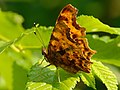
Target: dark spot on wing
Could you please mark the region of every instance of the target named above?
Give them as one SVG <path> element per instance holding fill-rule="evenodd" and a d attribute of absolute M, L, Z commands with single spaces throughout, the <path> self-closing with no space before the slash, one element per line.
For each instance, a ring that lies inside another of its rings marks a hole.
<path fill-rule="evenodd" d="M 73 39 L 77 38 L 77 34 L 73 34 L 72 37 Z"/>
<path fill-rule="evenodd" d="M 68 24 L 68 19 L 64 16 L 59 15 L 61 16 L 58 17 L 58 21 L 65 20 Z"/>
<path fill-rule="evenodd" d="M 54 36 L 52 33 L 51 38 L 53 40 L 59 41 L 59 39 L 55 37 Z"/>
<path fill-rule="evenodd" d="M 73 20 L 72 25 L 78 30 L 80 30 L 80 26 L 76 23 L 76 18 L 74 16 L 72 19 L 72 22 Z"/>
<path fill-rule="evenodd" d="M 72 9 L 70 5 L 69 7 L 65 7 L 62 11 L 62 13 L 70 11 L 68 12 L 74 12 L 74 10 L 72 10 L 73 8 Z"/>
<path fill-rule="evenodd" d="M 69 27 L 67 31 L 66 29 L 66 33 L 67 39 L 74 43 L 76 42 L 70 37 L 70 29 Z"/>
<path fill-rule="evenodd" d="M 66 53 L 65 50 L 59 49 L 61 50 L 57 52 L 60 53 L 62 55 L 64 55 Z"/>

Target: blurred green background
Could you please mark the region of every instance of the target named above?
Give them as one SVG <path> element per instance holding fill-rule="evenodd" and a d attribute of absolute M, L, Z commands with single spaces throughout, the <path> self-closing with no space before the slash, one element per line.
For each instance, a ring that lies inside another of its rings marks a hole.
<path fill-rule="evenodd" d="M 84 15 L 89 15 L 93 16 L 97 18 L 102 22 L 112 27 L 120 27 L 120 0 L 0 0 L 0 9 L 3 11 L 12 11 L 21 15 L 24 17 L 23 27 L 27 29 L 28 28 L 32 28 L 34 22 L 40 24 L 40 26 L 54 26 L 55 22 L 60 11 L 64 6 L 70 3 L 71 4 L 77 8 L 79 10 L 78 15 L 78 16 L 83 14 Z M 14 90 L 17 88 L 17 90 L 23 90 L 23 89 L 25 86 L 27 81 L 27 74 L 28 70 L 25 69 L 18 66 L 17 65 L 16 63 L 13 64 L 13 68 L 18 68 L 7 72 L 7 68 L 5 68 L 6 78 L 7 76 L 12 77 L 12 75 L 6 74 L 10 72 L 15 72 L 14 76 L 16 78 L 14 82 L 17 82 L 12 84 L 15 86 L 19 86 L 15 84 L 19 84 L 24 87 L 18 88 L 20 87 L 15 87 L 13 88 Z M 105 86 L 100 82 L 102 81 L 97 80 L 96 79 L 97 83 L 98 90 L 101 90 L 101 87 L 103 87 L 103 90 L 106 90 Z M 77 87 L 79 88 L 80 87 L 84 89 L 82 90 L 94 90 L 90 88 L 87 88 L 81 81 L 81 86 L 78 85 Z M 116 67 L 110 65 L 106 65 L 111 68 L 114 72 L 115 74 L 115 69 Z M 18 77 L 24 77 L 23 80 L 24 81 L 17 81 Z M 10 63 L 7 65 L 11 65 L 11 61 L 8 60 L 7 63 Z M 5 81 L 0 78 L 1 81 L 0 82 L 5 83 L 3 82 Z M 117 71 L 119 68 L 120 67 L 117 67 Z M 21 72 L 21 74 L 17 74 L 20 72 Z M 19 71 L 14 71 L 17 70 Z M 9 57 L 8 59 L 10 59 Z M 11 80 L 10 82 L 12 82 Z M 4 66 L 4 63 L 3 64 Z M 23 83 L 24 82 L 26 83 Z"/>
<path fill-rule="evenodd" d="M 70 3 L 77 8 L 78 8 L 79 12 L 78 15 L 84 14 L 85 15 L 91 15 L 101 20 L 102 22 L 111 26 L 118 27 L 120 27 L 120 0 L 0 0 L 0 8 L 4 11 L 12 11 L 20 14 L 24 17 L 24 21 L 23 25 L 25 28 L 29 28 L 32 27 L 34 22 L 38 23 L 43 26 L 54 26 L 55 22 L 56 19 L 58 15 L 60 10 L 67 4 Z"/>

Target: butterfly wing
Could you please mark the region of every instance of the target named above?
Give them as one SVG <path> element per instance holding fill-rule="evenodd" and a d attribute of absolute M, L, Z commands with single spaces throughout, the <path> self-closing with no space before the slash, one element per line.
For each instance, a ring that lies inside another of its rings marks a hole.
<path fill-rule="evenodd" d="M 85 28 L 79 26 L 76 22 L 77 9 L 72 6 L 72 5 L 69 4 L 63 8 L 60 13 L 56 22 L 56 24 L 53 30 L 50 41 L 48 47 L 48 51 L 47 56 L 48 62 L 49 62 L 54 65 L 58 67 L 61 67 L 67 71 L 73 73 L 77 73 L 79 71 L 83 71 L 89 73 L 90 71 L 90 66 L 92 62 L 90 60 L 91 56 L 95 53 L 95 51 L 90 49 L 88 45 L 87 39 L 85 37 L 84 39 L 85 33 Z"/>

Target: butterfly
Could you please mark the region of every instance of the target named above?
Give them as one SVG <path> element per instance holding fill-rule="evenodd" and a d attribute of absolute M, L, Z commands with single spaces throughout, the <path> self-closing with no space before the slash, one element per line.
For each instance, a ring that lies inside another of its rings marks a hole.
<path fill-rule="evenodd" d="M 62 9 L 56 21 L 55 27 L 54 28 L 52 32 L 48 47 L 49 48 L 44 48 L 42 49 L 42 53 L 46 59 L 46 61 L 50 63 L 50 65 L 55 65 L 56 67 L 60 67 L 67 71 L 71 73 L 76 73 L 80 71 L 83 71 L 87 73 L 90 73 L 90 69 L 92 62 L 90 60 L 92 55 L 96 53 L 96 51 L 89 48 L 87 39 L 85 38 L 86 34 L 86 32 L 85 28 L 80 26 L 76 21 L 76 16 L 78 12 L 78 10 L 70 4 L 68 4 Z"/>

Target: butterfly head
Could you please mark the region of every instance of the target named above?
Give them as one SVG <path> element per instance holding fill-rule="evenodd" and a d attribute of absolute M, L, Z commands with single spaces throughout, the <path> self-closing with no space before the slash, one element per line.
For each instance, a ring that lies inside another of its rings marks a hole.
<path fill-rule="evenodd" d="M 47 49 L 46 48 L 42 48 L 42 55 L 44 55 L 47 59 L 48 54 L 47 56 L 48 52 L 47 54 Z"/>

